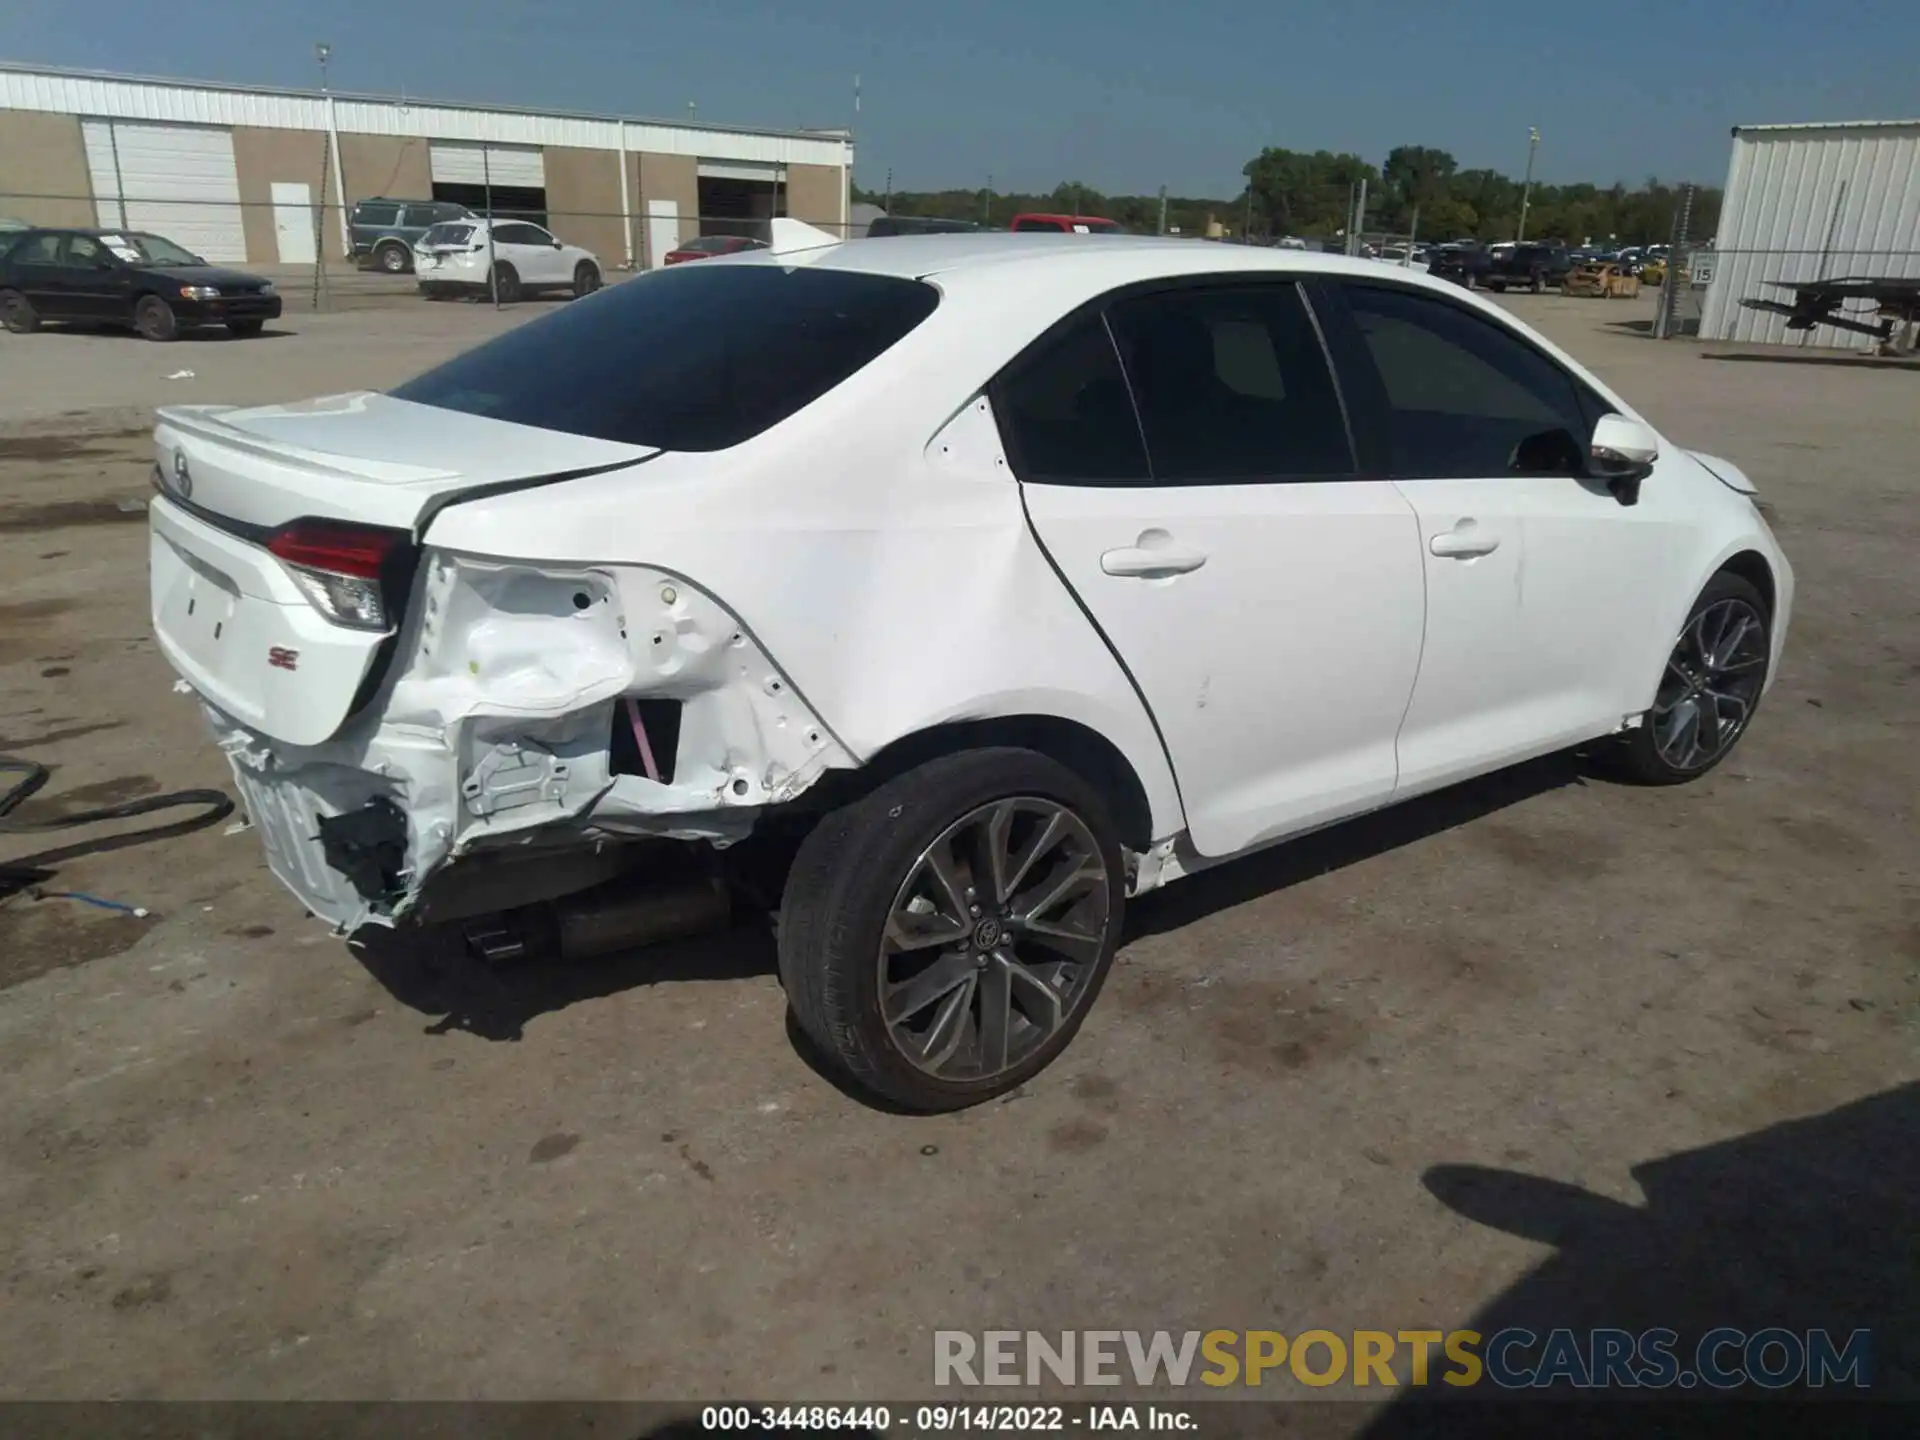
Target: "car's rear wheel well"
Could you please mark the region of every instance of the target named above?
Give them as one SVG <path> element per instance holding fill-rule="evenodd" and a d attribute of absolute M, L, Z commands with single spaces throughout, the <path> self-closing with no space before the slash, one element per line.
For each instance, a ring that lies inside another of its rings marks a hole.
<path fill-rule="evenodd" d="M 1153 819 L 1145 788 L 1131 763 L 1110 740 L 1083 724 L 1056 716 L 1018 715 L 937 725 L 894 741 L 856 770 L 837 772 L 821 785 L 830 806 L 844 803 L 879 786 L 903 772 L 942 756 L 978 748 L 1009 746 L 1037 751 L 1070 768 L 1090 783 L 1106 801 L 1123 845 L 1142 851 L 1152 842 Z"/>
<path fill-rule="evenodd" d="M 1754 586 L 1764 599 L 1769 620 L 1776 614 L 1776 593 L 1773 573 L 1767 560 L 1758 552 L 1749 550 L 1741 552 L 1729 558 L 1721 567 L 1721 571 L 1738 576 Z"/>

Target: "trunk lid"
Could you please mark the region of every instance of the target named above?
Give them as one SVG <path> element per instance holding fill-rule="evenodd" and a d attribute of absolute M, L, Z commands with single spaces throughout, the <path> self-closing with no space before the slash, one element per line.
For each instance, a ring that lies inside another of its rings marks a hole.
<path fill-rule="evenodd" d="M 467 492 L 611 469 L 645 460 L 658 450 L 507 422 L 363 391 L 288 404 L 242 408 L 202 406 L 162 408 L 156 433 L 157 483 L 162 492 L 220 523 L 224 518 L 246 527 L 274 527 L 299 518 L 320 517 L 415 531 L 439 507 Z"/>
<path fill-rule="evenodd" d="M 156 433 L 156 484 L 162 493 L 150 508 L 150 594 L 155 635 L 170 664 L 207 700 L 255 731 L 297 745 L 315 745 L 331 737 L 349 717 L 399 623 L 411 576 L 410 565 L 380 578 L 390 624 L 383 630 L 337 624 L 308 599 L 293 570 L 266 547 L 275 531 L 295 521 L 316 519 L 402 532 L 417 540 L 437 510 L 460 498 L 624 467 L 651 458 L 658 450 L 544 430 L 361 392 L 289 405 L 248 408 L 186 407 L 163 409 Z"/>

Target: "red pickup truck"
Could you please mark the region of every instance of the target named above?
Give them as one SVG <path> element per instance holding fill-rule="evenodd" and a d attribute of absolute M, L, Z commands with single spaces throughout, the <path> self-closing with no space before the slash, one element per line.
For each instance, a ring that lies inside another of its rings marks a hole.
<path fill-rule="evenodd" d="M 1013 217 L 1010 228 L 1014 232 L 1054 232 L 1108 234 L 1125 234 L 1124 230 L 1118 223 L 1106 218 L 1055 214 L 1025 213 Z"/>

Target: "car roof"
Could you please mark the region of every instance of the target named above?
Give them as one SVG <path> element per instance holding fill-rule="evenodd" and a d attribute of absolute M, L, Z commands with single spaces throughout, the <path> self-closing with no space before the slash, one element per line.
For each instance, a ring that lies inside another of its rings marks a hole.
<path fill-rule="evenodd" d="M 799 263 L 917 280 L 990 269 L 1005 275 L 1017 268 L 1041 268 L 1097 262 L 1105 275 L 1123 269 L 1130 274 L 1116 283 L 1193 274 L 1240 273 L 1312 273 L 1380 277 L 1384 269 L 1451 294 L 1441 282 L 1429 282 L 1421 271 L 1381 265 L 1380 261 L 1309 251 L 1223 244 L 1189 237 L 1113 236 L 987 231 L 970 233 L 906 235 L 852 240 L 803 251 L 758 250 L 724 258 L 718 263 L 791 265 Z"/>

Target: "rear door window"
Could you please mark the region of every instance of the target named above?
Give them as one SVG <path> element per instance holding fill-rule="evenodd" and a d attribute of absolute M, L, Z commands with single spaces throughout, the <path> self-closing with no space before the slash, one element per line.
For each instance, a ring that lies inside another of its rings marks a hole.
<path fill-rule="evenodd" d="M 922 281 L 813 267 L 689 265 L 648 273 L 502 335 L 392 391 L 396 398 L 556 431 L 669 450 L 713 451 L 743 443 L 808 405 L 874 360 L 925 320 L 938 304 L 938 292 Z"/>
<path fill-rule="evenodd" d="M 391 226 L 397 222 L 401 207 L 392 204 L 363 203 L 355 208 L 354 223 L 371 226 Z"/>
<path fill-rule="evenodd" d="M 1110 308 L 1109 319 L 1136 402 L 1156 484 L 1242 483 L 1350 477 L 1355 469 L 1339 395 L 1316 330 L 1294 283 L 1179 288 L 1125 298 Z"/>
<path fill-rule="evenodd" d="M 1013 362 L 995 382 L 990 394 L 1016 476 L 1025 482 L 1096 486 L 1139 486 L 1151 483 L 1151 473 L 1127 382 L 1105 323 L 1098 311 L 1089 311 L 1050 335 Z"/>
<path fill-rule="evenodd" d="M 16 243 L 7 253 L 11 263 L 23 265 L 56 265 L 60 263 L 60 249 L 61 235 L 42 233 Z"/>

